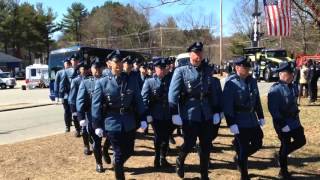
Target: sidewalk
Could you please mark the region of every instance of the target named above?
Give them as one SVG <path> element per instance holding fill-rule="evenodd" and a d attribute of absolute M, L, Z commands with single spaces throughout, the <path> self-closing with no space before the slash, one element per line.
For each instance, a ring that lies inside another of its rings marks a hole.
<path fill-rule="evenodd" d="M 49 97 L 49 90 L 48 88 L 42 89 L 22 90 L 21 89 L 21 85 L 23 85 L 25 81 L 19 81 L 18 80 L 17 85 L 14 89 L 4 89 L 0 90 L 0 112 L 2 111 L 6 111 L 20 109 L 36 107 L 49 105 L 56 104 L 50 100 Z"/>

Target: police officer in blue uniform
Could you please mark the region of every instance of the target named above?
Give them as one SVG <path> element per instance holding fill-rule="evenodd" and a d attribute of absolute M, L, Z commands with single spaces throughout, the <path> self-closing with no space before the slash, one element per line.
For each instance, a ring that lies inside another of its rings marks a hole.
<path fill-rule="evenodd" d="M 77 102 L 77 98 L 78 92 L 81 82 L 85 79 L 89 72 L 89 66 L 83 63 L 80 63 L 78 66 L 79 74 L 77 77 L 72 80 L 71 85 L 70 94 L 68 98 L 68 102 L 71 108 L 71 113 L 75 115 L 76 114 L 75 119 L 76 117 L 78 122 L 79 121 L 77 111 L 77 106 L 76 108 Z M 89 155 L 91 154 L 90 149 L 88 134 L 84 127 L 81 130 L 83 139 L 84 147 L 84 153 L 85 155 Z M 80 133 L 79 134 L 80 136 Z"/>
<path fill-rule="evenodd" d="M 105 68 L 102 72 L 102 75 L 103 77 L 109 75 L 110 71 L 110 67 L 109 63 L 110 65 L 109 59 L 110 61 L 110 56 L 107 56 L 105 60 L 105 64 L 106 64 Z"/>
<path fill-rule="evenodd" d="M 95 85 L 95 82 L 100 78 L 102 74 L 101 68 L 101 64 L 98 60 L 94 60 L 91 66 L 91 70 L 92 76 L 85 79 L 81 82 L 78 93 L 77 98 L 77 106 L 78 118 L 82 127 L 83 133 L 82 132 L 83 139 L 85 144 L 89 146 L 89 140 L 92 139 L 93 141 L 93 151 L 96 162 L 96 171 L 100 173 L 104 171 L 102 162 L 102 158 L 101 145 L 102 138 L 96 135 L 93 128 L 92 124 L 91 107 L 91 100 Z M 106 151 L 105 153 L 103 153 L 104 157 L 107 159 L 107 163 L 110 163 L 111 160 Z M 108 143 L 106 139 L 105 145 L 107 143 Z"/>
<path fill-rule="evenodd" d="M 110 64 L 111 66 L 111 74 L 98 80 L 95 85 L 95 89 L 92 98 L 92 118 L 95 129 L 95 133 L 100 137 L 102 137 L 104 132 L 106 132 L 114 151 L 114 158 L 113 165 L 116 179 L 125 179 L 123 167 L 124 164 L 134 152 L 135 131 L 137 126 L 133 110 L 134 112 L 133 106 L 138 113 L 142 116 L 144 115 L 145 109 L 142 99 L 140 90 L 133 76 L 130 76 L 123 72 L 123 59 L 119 50 L 115 50 L 110 54 L 111 60 Z M 146 122 L 142 120 L 141 125 L 142 129 L 146 127 Z"/>
<path fill-rule="evenodd" d="M 66 127 L 65 132 L 69 132 L 70 130 L 71 117 L 71 113 L 70 108 L 68 104 L 68 101 L 64 101 L 64 94 L 62 90 L 65 90 L 60 87 L 62 79 L 62 78 L 64 75 L 66 69 L 70 68 L 71 64 L 70 62 L 70 58 L 69 57 L 64 60 L 64 69 L 59 70 L 56 74 L 56 76 L 54 84 L 54 89 L 55 95 L 58 99 L 62 99 L 62 102 L 64 110 L 64 117 L 65 125 Z"/>
<path fill-rule="evenodd" d="M 247 58 L 243 57 L 240 57 L 234 61 L 236 73 L 228 77 L 226 81 L 225 86 L 223 92 L 223 107 L 224 113 L 226 120 L 231 132 L 235 136 L 234 143 L 236 150 L 237 155 L 235 157 L 235 161 L 237 161 L 238 165 L 241 175 L 241 179 L 249 179 L 247 165 L 248 157 L 258 151 L 262 146 L 263 133 L 261 128 L 265 123 L 264 116 L 261 104 L 259 92 L 256 79 L 253 78 L 249 73 L 251 65 Z"/>
<path fill-rule="evenodd" d="M 175 69 L 175 62 L 176 58 L 174 57 L 170 57 L 166 58 L 167 60 L 167 64 L 168 64 L 167 68 L 169 79 L 172 79 L 173 73 Z M 171 144 L 176 144 L 176 141 L 175 141 L 173 133 L 176 128 L 177 130 L 177 134 L 178 136 L 182 136 L 181 129 L 181 127 L 180 126 L 172 125 L 170 132 L 170 136 L 169 141 Z"/>
<path fill-rule="evenodd" d="M 212 76 L 211 75 L 211 68 L 203 60 L 202 56 L 203 44 L 200 42 L 196 42 L 188 48 L 188 52 L 190 52 L 190 61 L 186 66 L 179 67 L 175 70 L 170 84 L 169 93 L 169 102 L 172 115 L 172 122 L 177 125 L 182 125 L 184 142 L 181 147 L 176 163 L 176 171 L 179 177 L 184 178 L 184 162 L 186 157 L 195 145 L 198 136 L 200 142 L 200 147 L 199 151 L 200 159 L 200 167 L 201 179 L 209 179 L 208 176 L 209 148 L 210 145 L 213 122 L 213 116 L 217 110 L 213 108 L 211 101 L 214 97 L 211 90 L 215 89 Z M 178 105 L 180 102 L 179 109 L 179 115 L 178 112 Z"/>
<path fill-rule="evenodd" d="M 72 55 L 70 59 L 70 60 L 72 67 L 67 68 L 62 71 L 60 80 L 59 89 L 59 94 L 63 97 L 62 102 L 64 107 L 68 118 L 64 118 L 67 120 L 66 125 L 66 132 L 68 132 L 70 131 L 71 121 L 73 120 L 76 131 L 75 134 L 76 137 L 80 137 L 80 126 L 78 121 L 76 117 L 77 115 L 76 113 L 72 114 L 71 112 L 71 108 L 68 102 L 69 95 L 70 93 L 72 80 L 77 76 L 78 72 L 76 68 L 78 63 L 78 61 L 74 55 Z"/>
<path fill-rule="evenodd" d="M 214 89 L 212 90 L 213 92 L 212 94 L 214 97 L 211 103 L 214 109 L 216 110 L 213 119 L 214 123 L 213 124 L 213 128 L 212 132 L 211 141 L 214 141 L 218 135 L 218 132 L 220 127 L 223 111 L 222 103 L 223 105 L 222 96 L 222 89 L 221 84 L 219 79 L 215 77 L 213 77 L 213 81 L 212 81 Z M 211 145 L 211 150 L 213 147 L 213 145 Z"/>
<path fill-rule="evenodd" d="M 169 143 L 170 130 L 172 126 L 170 110 L 168 100 L 168 93 L 170 82 L 170 77 L 166 76 L 165 68 L 167 68 L 167 63 L 165 58 L 158 58 L 154 60 L 155 74 L 152 78 L 147 79 L 144 84 L 141 92 L 144 104 L 147 110 L 147 121 L 152 124 L 154 131 L 154 141 L 155 153 L 154 166 L 155 168 L 166 167 L 170 166 L 166 159 Z"/>
<path fill-rule="evenodd" d="M 146 80 L 147 79 L 151 77 L 151 76 L 148 75 L 147 69 L 148 65 L 147 62 L 143 62 L 140 66 L 139 71 L 138 71 L 140 75 L 139 84 L 139 85 L 142 90 L 142 87 L 144 83 Z"/>
<path fill-rule="evenodd" d="M 283 179 L 291 179 L 291 175 L 288 171 L 287 163 L 288 155 L 294 151 L 300 148 L 306 144 L 306 139 L 304 133 L 304 129 L 300 122 L 298 104 L 297 106 L 298 92 L 298 86 L 292 83 L 293 79 L 293 75 L 294 69 L 291 64 L 292 63 L 284 62 L 279 65 L 277 72 L 279 72 L 279 81 L 273 84 L 268 94 L 268 107 L 273 119 L 274 128 L 277 134 L 281 144 L 279 152 L 278 160 L 280 167 L 279 177 Z"/>
<path fill-rule="evenodd" d="M 71 68 L 66 69 L 64 75 L 62 79 L 62 83 L 65 90 L 65 100 L 68 101 L 69 107 L 70 105 L 70 109 L 72 116 L 71 116 L 76 130 L 75 133 L 76 138 L 81 136 L 80 131 L 80 127 L 79 122 L 77 118 L 77 113 L 72 110 L 76 110 L 75 109 L 73 104 L 69 104 L 69 98 L 71 90 L 71 86 L 72 82 L 79 74 L 79 67 L 78 69 L 79 60 L 77 54 L 75 54 L 70 57 L 71 67 Z M 71 126 L 71 121 L 70 124 Z"/>

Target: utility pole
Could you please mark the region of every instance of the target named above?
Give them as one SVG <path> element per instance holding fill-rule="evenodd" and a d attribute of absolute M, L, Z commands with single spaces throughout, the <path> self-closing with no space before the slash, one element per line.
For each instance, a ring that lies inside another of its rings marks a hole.
<path fill-rule="evenodd" d="M 163 46 L 163 35 L 162 28 L 160 25 L 160 44 L 161 56 L 163 56 L 163 48 L 162 50 Z"/>
<path fill-rule="evenodd" d="M 259 7 L 258 0 L 255 0 L 255 10 L 253 14 L 252 15 L 254 19 L 253 22 L 253 33 L 251 35 L 252 47 L 259 47 L 259 42 L 260 38 L 262 35 L 262 33 L 260 33 L 260 27 L 259 29 L 260 25 L 259 18 L 261 16 L 261 12 L 259 12 Z"/>
<path fill-rule="evenodd" d="M 223 27 L 222 14 L 223 16 L 222 10 L 223 4 L 223 0 L 220 0 L 220 67 L 222 66 L 223 52 L 223 46 L 222 48 L 223 44 Z"/>

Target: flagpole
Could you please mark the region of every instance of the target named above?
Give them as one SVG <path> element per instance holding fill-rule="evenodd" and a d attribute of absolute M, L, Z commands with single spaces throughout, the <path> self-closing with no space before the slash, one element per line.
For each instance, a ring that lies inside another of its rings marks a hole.
<path fill-rule="evenodd" d="M 220 68 L 222 65 L 222 61 L 223 55 L 222 57 L 223 49 L 222 45 L 223 43 L 223 28 L 222 13 L 222 3 L 223 5 L 222 1 L 224 0 L 220 0 Z"/>
<path fill-rule="evenodd" d="M 279 45 L 280 43 L 280 48 L 282 48 L 282 36 L 280 36 L 280 42 Z"/>

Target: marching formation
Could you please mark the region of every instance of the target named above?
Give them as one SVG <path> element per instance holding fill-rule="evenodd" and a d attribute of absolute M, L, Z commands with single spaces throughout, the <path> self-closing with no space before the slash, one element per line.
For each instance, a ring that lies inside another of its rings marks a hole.
<path fill-rule="evenodd" d="M 242 179 L 250 179 L 248 173 L 248 157 L 258 151 L 263 145 L 263 132 L 262 128 L 265 124 L 264 114 L 261 104 L 257 80 L 250 75 L 251 64 L 244 56 L 235 60 L 235 69 L 236 73 L 227 77 L 223 91 L 219 79 L 213 76 L 213 68 L 203 58 L 203 43 L 195 42 L 187 50 L 190 56 L 189 62 L 179 67 L 174 67 L 174 59 L 160 57 L 154 58 L 151 65 L 128 56 L 124 57 L 120 50 L 115 50 L 107 55 L 106 60 L 95 58 L 90 65 L 78 62 L 77 56 L 73 56 L 64 61 L 64 68 L 57 73 L 55 83 L 55 94 L 62 100 L 66 132 L 70 132 L 70 127 L 73 121 L 76 132 L 74 136 L 83 138 L 84 154 L 89 156 L 93 152 L 96 163 L 96 171 L 100 173 L 104 171 L 102 159 L 108 164 L 112 164 L 116 180 L 125 179 L 124 172 L 124 164 L 134 153 L 136 132 L 140 127 L 146 134 L 150 124 L 154 133 L 154 169 L 173 167 L 166 159 L 169 148 L 169 141 L 173 142 L 172 134 L 175 129 L 182 129 L 183 143 L 177 155 L 175 167 L 177 175 L 183 179 L 185 175 L 184 161 L 196 145 L 200 161 L 200 174 L 202 180 L 209 179 L 208 170 L 210 162 L 210 153 L 213 148 L 212 141 L 217 137 L 221 121 L 224 116 L 231 132 L 234 136 L 233 144 L 236 152 L 234 159 L 237 164 Z M 299 111 L 297 101 L 299 94 L 297 87 L 293 82 L 294 68 L 292 64 L 284 61 L 276 71 L 279 72 L 279 81 L 272 86 L 268 94 L 268 107 L 273 119 L 274 128 L 282 144 L 276 157 L 280 166 L 279 176 L 284 179 L 291 179 L 288 169 L 287 158 L 290 153 L 302 147 L 306 142 L 304 131 L 299 118 Z M 108 153 L 111 145 L 113 153 L 112 159 Z M 199 138 L 199 145 L 195 144 Z M 105 140 L 102 145 L 103 136 Z"/>

